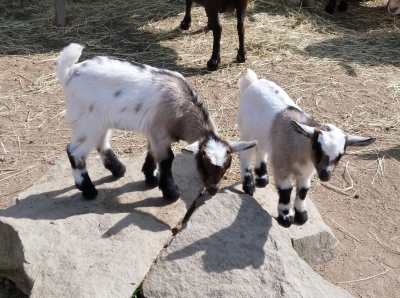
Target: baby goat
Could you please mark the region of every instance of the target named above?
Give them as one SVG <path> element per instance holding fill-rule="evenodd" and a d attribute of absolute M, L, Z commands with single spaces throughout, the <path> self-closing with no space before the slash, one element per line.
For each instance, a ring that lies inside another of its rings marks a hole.
<path fill-rule="evenodd" d="M 239 48 L 237 56 L 237 62 L 245 62 L 247 55 L 244 46 L 244 18 L 248 0 L 186 0 L 186 12 L 183 20 L 180 25 L 183 30 L 188 30 L 191 25 L 191 9 L 193 1 L 201 5 L 205 8 L 208 19 L 208 28 L 213 30 L 213 49 L 211 58 L 207 63 L 208 70 L 217 70 L 220 62 L 220 42 L 222 30 L 222 26 L 218 14 L 221 13 L 233 13 L 236 8 L 237 18 L 237 28 L 239 39 Z"/>
<path fill-rule="evenodd" d="M 147 135 L 148 141 L 148 152 L 142 170 L 145 176 L 147 185 L 155 187 L 158 183 L 165 199 L 175 200 L 181 195 L 173 179 L 171 168 L 174 155 L 171 149 L 171 143 L 182 139 L 190 144 L 184 151 L 194 153 L 198 171 L 209 193 L 214 194 L 219 190 L 219 182 L 231 163 L 231 153 L 240 151 L 255 146 L 256 142 L 228 142 L 218 137 L 216 129 L 203 102 L 179 73 L 155 68 L 134 62 L 123 61 L 106 57 L 97 57 L 76 64 L 84 46 L 72 43 L 61 52 L 57 66 L 57 75 L 65 91 L 66 119 L 72 131 L 72 137 L 67 149 L 76 186 L 83 193 L 83 197 L 90 199 L 98 194 L 87 172 L 85 160 L 91 150 L 96 147 L 104 165 L 117 178 L 125 175 L 125 166 L 117 159 L 109 144 L 110 129 L 114 128 L 133 131 Z M 155 175 L 156 163 L 159 163 L 159 177 Z"/>
<path fill-rule="evenodd" d="M 306 208 L 306 195 L 309 188 L 311 179 L 316 170 L 321 181 L 328 181 L 331 177 L 332 173 L 340 159 L 345 152 L 347 146 L 366 146 L 374 143 L 375 138 L 370 138 L 348 135 L 332 124 L 320 124 L 297 106 L 283 90 L 273 82 L 258 78 L 252 70 L 248 70 L 245 76 L 240 79 L 238 84 L 241 92 L 237 121 L 240 131 L 241 140 L 257 139 L 258 143 L 255 148 L 255 164 L 256 184 L 262 187 L 266 186 L 269 182 L 266 164 L 268 155 L 270 156 L 271 165 L 279 195 L 279 203 L 278 207 L 279 215 L 278 220 L 283 226 L 288 227 L 295 221 L 300 224 L 304 224 L 308 219 Z M 243 189 L 247 194 L 252 195 L 256 189 L 251 170 L 251 164 L 254 148 L 240 154 L 241 170 Z M 291 177 L 296 178 L 296 195 L 293 212 L 290 197 L 292 190 Z"/>

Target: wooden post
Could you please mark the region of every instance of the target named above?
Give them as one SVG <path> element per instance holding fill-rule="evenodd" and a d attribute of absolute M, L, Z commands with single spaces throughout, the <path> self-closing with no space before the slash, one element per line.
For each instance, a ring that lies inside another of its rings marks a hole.
<path fill-rule="evenodd" d="M 66 0 L 54 0 L 55 8 L 55 17 L 56 25 L 64 27 L 66 22 L 66 10 L 65 8 L 66 4 Z"/>

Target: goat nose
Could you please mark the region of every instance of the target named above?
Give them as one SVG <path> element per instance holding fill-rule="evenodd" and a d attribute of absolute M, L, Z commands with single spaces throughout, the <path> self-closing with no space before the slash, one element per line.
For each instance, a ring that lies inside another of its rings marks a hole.
<path fill-rule="evenodd" d="M 218 192 L 219 186 L 218 184 L 212 184 L 208 189 L 207 187 L 207 191 L 212 195 L 214 195 Z"/>
<path fill-rule="evenodd" d="M 398 8 L 399 7 L 391 7 L 388 2 L 388 5 L 387 5 L 389 13 L 393 13 L 392 14 L 396 12 Z"/>
<path fill-rule="evenodd" d="M 322 169 L 319 173 L 318 175 L 320 180 L 323 181 L 328 181 L 330 178 L 331 174 L 332 173 L 326 170 L 327 169 Z"/>

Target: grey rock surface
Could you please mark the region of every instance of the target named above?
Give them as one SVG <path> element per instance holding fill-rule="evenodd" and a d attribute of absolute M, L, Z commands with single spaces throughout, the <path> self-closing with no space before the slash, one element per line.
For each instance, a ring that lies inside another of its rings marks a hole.
<path fill-rule="evenodd" d="M 303 226 L 294 224 L 289 228 L 279 226 L 283 233 L 288 233 L 293 247 L 300 257 L 308 263 L 312 265 L 319 264 L 326 262 L 333 258 L 333 255 L 339 242 L 331 230 L 322 219 L 316 207 L 308 196 L 307 198 L 307 210 L 309 219 Z M 279 199 L 277 191 L 273 185 L 269 185 L 264 188 L 257 188 L 253 196 L 256 200 L 271 216 L 276 217 L 278 216 L 278 212 L 277 208 Z M 241 189 L 241 184 L 238 183 L 223 190 L 228 193 L 243 193 Z M 292 202 L 293 204 L 296 190 L 293 188 L 292 195 Z"/>
<path fill-rule="evenodd" d="M 174 203 L 163 200 L 161 191 L 157 188 L 147 189 L 141 169 L 145 158 L 121 159 L 128 169 L 124 177 L 116 181 L 97 158 L 89 158 L 87 162 L 90 175 L 99 192 L 99 196 L 93 200 L 84 200 L 79 191 L 75 188 L 68 159 L 65 153 L 55 164 L 37 183 L 26 191 L 18 195 L 13 206 L 0 211 L 0 275 L 12 279 L 23 292 L 33 297 L 130 297 L 145 276 L 156 257 L 172 236 L 171 230 L 181 221 L 190 207 L 203 190 L 203 185 L 198 176 L 193 156 L 177 155 L 174 161 L 173 170 L 175 180 L 181 190 L 182 197 Z"/>
<path fill-rule="evenodd" d="M 276 222 L 260 205 L 255 199 L 245 194 L 221 193 L 208 200 L 195 211 L 183 229 L 176 236 L 168 247 L 163 251 L 145 279 L 143 285 L 144 294 L 146 298 L 161 297 L 277 297 L 342 298 L 352 297 L 347 291 L 324 280 L 305 262 L 300 258 L 290 245 L 287 233 L 283 233 L 281 229 Z"/>

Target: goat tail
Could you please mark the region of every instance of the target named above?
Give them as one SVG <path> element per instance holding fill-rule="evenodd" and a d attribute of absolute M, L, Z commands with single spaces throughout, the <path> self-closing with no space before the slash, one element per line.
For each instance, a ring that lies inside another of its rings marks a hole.
<path fill-rule="evenodd" d="M 62 50 L 58 59 L 56 69 L 57 77 L 64 87 L 68 81 L 70 77 L 71 73 L 70 71 L 72 67 L 78 60 L 81 55 L 82 51 L 84 47 L 82 45 L 74 43 L 71 43 L 71 44 Z"/>
<path fill-rule="evenodd" d="M 246 74 L 240 79 L 238 83 L 241 94 L 242 93 L 244 92 L 246 88 L 256 81 L 258 80 L 258 78 L 256 74 L 253 70 L 249 69 L 248 69 Z"/>

